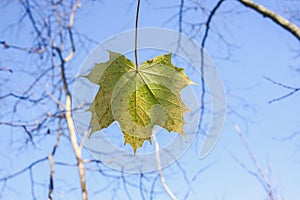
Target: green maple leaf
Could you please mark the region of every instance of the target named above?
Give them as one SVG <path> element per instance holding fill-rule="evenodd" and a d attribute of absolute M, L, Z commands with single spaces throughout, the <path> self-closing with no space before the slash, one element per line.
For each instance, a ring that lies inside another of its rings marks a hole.
<path fill-rule="evenodd" d="M 92 111 L 92 116 L 90 122 L 92 129 L 90 136 L 96 131 L 101 130 L 107 127 L 115 121 L 118 121 L 124 135 L 124 144 L 129 143 L 133 148 L 135 154 L 137 149 L 147 140 L 151 143 L 151 137 L 153 126 L 158 125 L 169 131 L 177 132 L 185 136 L 183 128 L 184 124 L 183 114 L 188 110 L 180 98 L 180 91 L 189 84 L 194 84 L 185 74 L 182 68 L 175 67 L 171 62 L 172 54 L 162 55 L 141 64 L 137 73 L 134 63 L 121 54 L 109 51 L 109 61 L 102 63 L 96 64 L 90 73 L 85 77 L 93 83 L 101 86 L 88 111 Z"/>

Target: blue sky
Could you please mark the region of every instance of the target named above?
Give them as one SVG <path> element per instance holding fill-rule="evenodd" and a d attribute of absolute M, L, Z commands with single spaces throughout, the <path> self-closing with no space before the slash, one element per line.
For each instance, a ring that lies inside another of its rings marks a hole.
<path fill-rule="evenodd" d="M 218 31 L 232 46 L 230 50 L 231 57 L 226 59 L 228 51 L 222 42 L 212 33 L 207 42 L 207 50 L 214 60 L 223 78 L 227 94 L 228 110 L 224 130 L 218 143 L 209 156 L 200 161 L 198 157 L 199 140 L 178 160 L 191 180 L 196 172 L 208 165 L 212 165 L 199 175 L 189 189 L 175 164 L 164 170 L 167 182 L 172 190 L 179 199 L 183 199 L 187 190 L 192 190 L 189 199 L 228 199 L 232 200 L 239 199 L 249 200 L 258 199 L 265 199 L 266 195 L 258 180 L 245 171 L 230 155 L 231 152 L 250 169 L 255 171 L 255 167 L 249 157 L 246 150 L 234 129 L 235 125 L 239 126 L 259 164 L 271 180 L 276 189 L 283 199 L 292 200 L 297 199 L 300 194 L 299 189 L 300 174 L 299 169 L 299 137 L 292 140 L 280 141 L 273 138 L 283 138 L 299 130 L 299 93 L 281 101 L 269 104 L 268 101 L 286 94 L 288 91 L 267 81 L 264 76 L 291 86 L 300 87 L 299 74 L 295 69 L 300 63 L 300 59 L 296 56 L 299 49 L 299 42 L 290 34 L 270 21 L 234 1 L 227 1 L 213 20 L 213 31 Z M 76 30 L 85 34 L 100 43 L 115 34 L 134 28 L 135 4 L 131 5 L 132 1 L 121 1 L 114 0 L 83 4 L 78 11 L 74 26 Z M 19 139 L 18 134 L 22 134 L 22 130 L 1 126 L 0 155 L 0 177 L 14 172 L 24 167 L 34 160 L 49 154 L 49 150 L 55 141 L 55 136 L 50 136 L 43 140 L 39 149 L 29 149 L 21 152 L 17 150 L 20 141 L 15 144 L 10 144 L 11 138 Z M 0 48 L 0 64 L 9 66 L 13 68 L 14 74 L 1 74 L 0 91 L 1 96 L 11 91 L 18 93 L 30 80 L 30 76 L 24 73 L 23 66 L 27 68 L 35 61 L 26 54 L 10 49 Z M 172 8 L 180 2 L 169 1 L 142 2 L 140 14 L 140 27 L 161 27 L 178 30 L 178 21 L 175 15 L 179 8 Z M 11 3 L 0 9 L 0 39 L 22 46 L 29 46 L 31 39 L 28 22 L 23 27 L 7 30 L 7 26 L 19 20 L 21 9 L 15 3 Z M 57 199 L 79 199 L 80 195 L 76 168 L 61 166 L 57 166 L 55 175 L 57 179 L 55 193 Z M 109 199 L 115 194 L 117 199 L 122 199 L 125 194 L 122 188 L 117 192 L 113 190 L 116 182 L 103 193 L 94 193 L 107 181 L 98 174 L 87 172 L 88 186 L 92 199 Z M 5 190 L 0 198 L 7 199 L 31 199 L 31 191 L 28 173 L 7 183 L 15 190 Z M 35 188 L 38 199 L 42 199 L 47 193 L 47 188 L 49 167 L 47 162 L 37 166 L 34 176 L 39 180 Z M 86 44 L 87 51 L 80 48 L 70 65 L 69 76 L 75 75 L 88 52 L 94 48 L 96 44 Z M 68 141 L 62 140 L 62 148 L 58 149 L 56 161 L 75 163 Z M 263 0 L 259 2 L 285 15 L 287 2 Z M 1 107 L 1 121 L 9 121 L 11 117 L 5 117 L 12 103 L 6 100 Z M 20 107 L 20 117 L 34 116 L 36 112 L 32 109 Z M 138 189 L 128 187 L 133 199 L 140 198 Z M 204 16 L 194 14 L 187 14 L 186 20 L 191 21 Z M 163 193 L 159 193 L 155 199 L 161 199 L 167 196 Z M 131 181 L 138 182 L 138 177 L 132 176 Z M 205 1 L 206 6 L 211 7 L 211 2 Z M 84 150 L 84 156 L 89 157 L 88 153 Z M 11 81 L 2 82 L 6 77 Z M 158 181 L 157 188 L 162 187 Z M 66 188 L 75 190 L 67 192 Z M 195 37 L 198 41 L 202 37 Z M 172 7 L 160 9 L 167 6 Z"/>

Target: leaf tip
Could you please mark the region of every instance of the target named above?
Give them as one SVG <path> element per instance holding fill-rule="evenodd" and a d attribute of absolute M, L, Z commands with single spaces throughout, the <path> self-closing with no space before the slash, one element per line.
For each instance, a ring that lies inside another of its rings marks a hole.
<path fill-rule="evenodd" d="M 190 80 L 188 82 L 189 85 L 198 85 L 198 84 Z"/>
<path fill-rule="evenodd" d="M 123 56 L 123 55 L 110 50 L 107 50 L 107 51 L 109 54 L 109 59 L 110 61 L 122 56 Z"/>
<path fill-rule="evenodd" d="M 85 78 L 89 80 L 89 75 L 91 74 L 86 74 L 88 75 L 83 75 L 79 77 L 84 78 Z"/>

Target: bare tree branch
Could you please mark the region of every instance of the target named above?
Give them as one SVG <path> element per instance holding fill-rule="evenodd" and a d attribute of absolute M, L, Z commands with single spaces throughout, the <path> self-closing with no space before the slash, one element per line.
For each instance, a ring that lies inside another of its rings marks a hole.
<path fill-rule="evenodd" d="M 219 0 L 218 2 L 211 11 L 209 15 L 205 25 L 206 25 L 206 27 L 204 35 L 201 43 L 201 47 L 204 48 L 205 46 L 205 45 L 208 35 L 210 27 L 210 22 L 211 24 L 212 19 L 216 12 L 220 7 L 221 5 L 225 0 Z"/>
<path fill-rule="evenodd" d="M 214 6 L 209 15 L 205 24 L 205 31 L 201 44 L 201 64 L 200 68 L 201 76 L 201 88 L 200 107 L 200 118 L 198 127 L 200 131 L 202 127 L 204 113 L 205 109 L 205 101 L 204 103 L 206 92 L 205 85 L 204 68 L 205 64 L 204 57 L 204 50 L 207 38 L 209 33 L 211 21 L 214 16 L 216 12 L 220 7 L 225 0 L 219 0 L 217 4 Z"/>
<path fill-rule="evenodd" d="M 71 143 L 77 160 L 78 168 L 80 179 L 82 194 L 82 198 L 83 200 L 87 200 L 88 198 L 86 183 L 85 172 L 84 163 L 82 159 L 81 149 L 79 144 L 78 143 L 76 135 L 76 131 L 72 115 L 72 109 L 71 104 L 72 106 L 71 99 L 71 95 L 67 81 L 65 70 L 65 65 L 66 61 L 63 57 L 62 54 L 61 49 L 55 46 L 52 47 L 55 49 L 59 56 L 61 63 L 60 62 L 61 72 L 61 77 L 66 97 L 65 106 L 66 111 L 65 116 L 65 117 L 68 127 L 69 130 Z M 69 58 L 69 56 L 66 57 Z"/>
<path fill-rule="evenodd" d="M 276 13 L 261 5 L 250 0 L 237 0 L 245 6 L 250 8 L 263 15 L 263 17 L 266 17 L 270 19 L 278 25 L 289 32 L 293 35 L 300 41 L 300 29 L 297 25 L 292 23 L 288 20 L 280 15 Z"/>
<path fill-rule="evenodd" d="M 48 157 L 50 168 L 50 178 L 49 189 L 48 200 L 52 200 L 53 196 L 54 184 L 54 163 L 52 154 L 51 153 Z"/>
<path fill-rule="evenodd" d="M 154 133 L 152 136 L 155 146 L 156 156 L 157 163 L 157 167 L 158 169 L 161 182 L 165 190 L 172 200 L 177 200 L 177 199 L 167 184 L 163 175 L 161 164 L 160 155 L 159 156 L 160 151 L 158 150 L 160 150 L 158 142 L 156 138 L 156 136 Z"/>

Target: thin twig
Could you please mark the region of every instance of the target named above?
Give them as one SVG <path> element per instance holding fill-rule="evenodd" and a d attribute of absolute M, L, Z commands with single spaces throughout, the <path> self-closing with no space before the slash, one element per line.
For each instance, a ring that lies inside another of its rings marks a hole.
<path fill-rule="evenodd" d="M 273 99 L 267 102 L 270 103 L 271 103 L 282 100 L 294 94 L 295 93 L 300 91 L 300 88 L 291 87 L 286 85 L 273 80 L 269 78 L 264 76 L 264 78 L 274 84 L 286 89 L 291 90 L 290 92 L 280 97 Z"/>
<path fill-rule="evenodd" d="M 5 181 L 9 180 L 7 179 L 12 179 L 20 175 L 21 174 L 22 174 L 34 167 L 36 165 L 42 162 L 43 162 L 49 158 L 45 157 L 40 159 L 39 159 L 33 162 L 28 166 L 18 171 L 13 174 L 3 177 L 0 178 L 0 182 Z"/>
<path fill-rule="evenodd" d="M 258 174 L 260 178 L 266 186 L 265 190 L 266 190 L 267 195 L 269 196 L 271 200 L 275 200 L 273 189 L 273 187 L 270 182 L 269 180 L 264 173 L 253 154 L 249 146 L 240 129 L 239 126 L 235 125 L 235 129 L 241 140 L 249 156 L 249 157 L 254 165 Z"/>
<path fill-rule="evenodd" d="M 11 73 L 13 73 L 13 70 L 9 68 L 4 68 L 6 67 L 2 68 L 4 67 L 0 67 L 0 71 L 7 71 Z"/>

